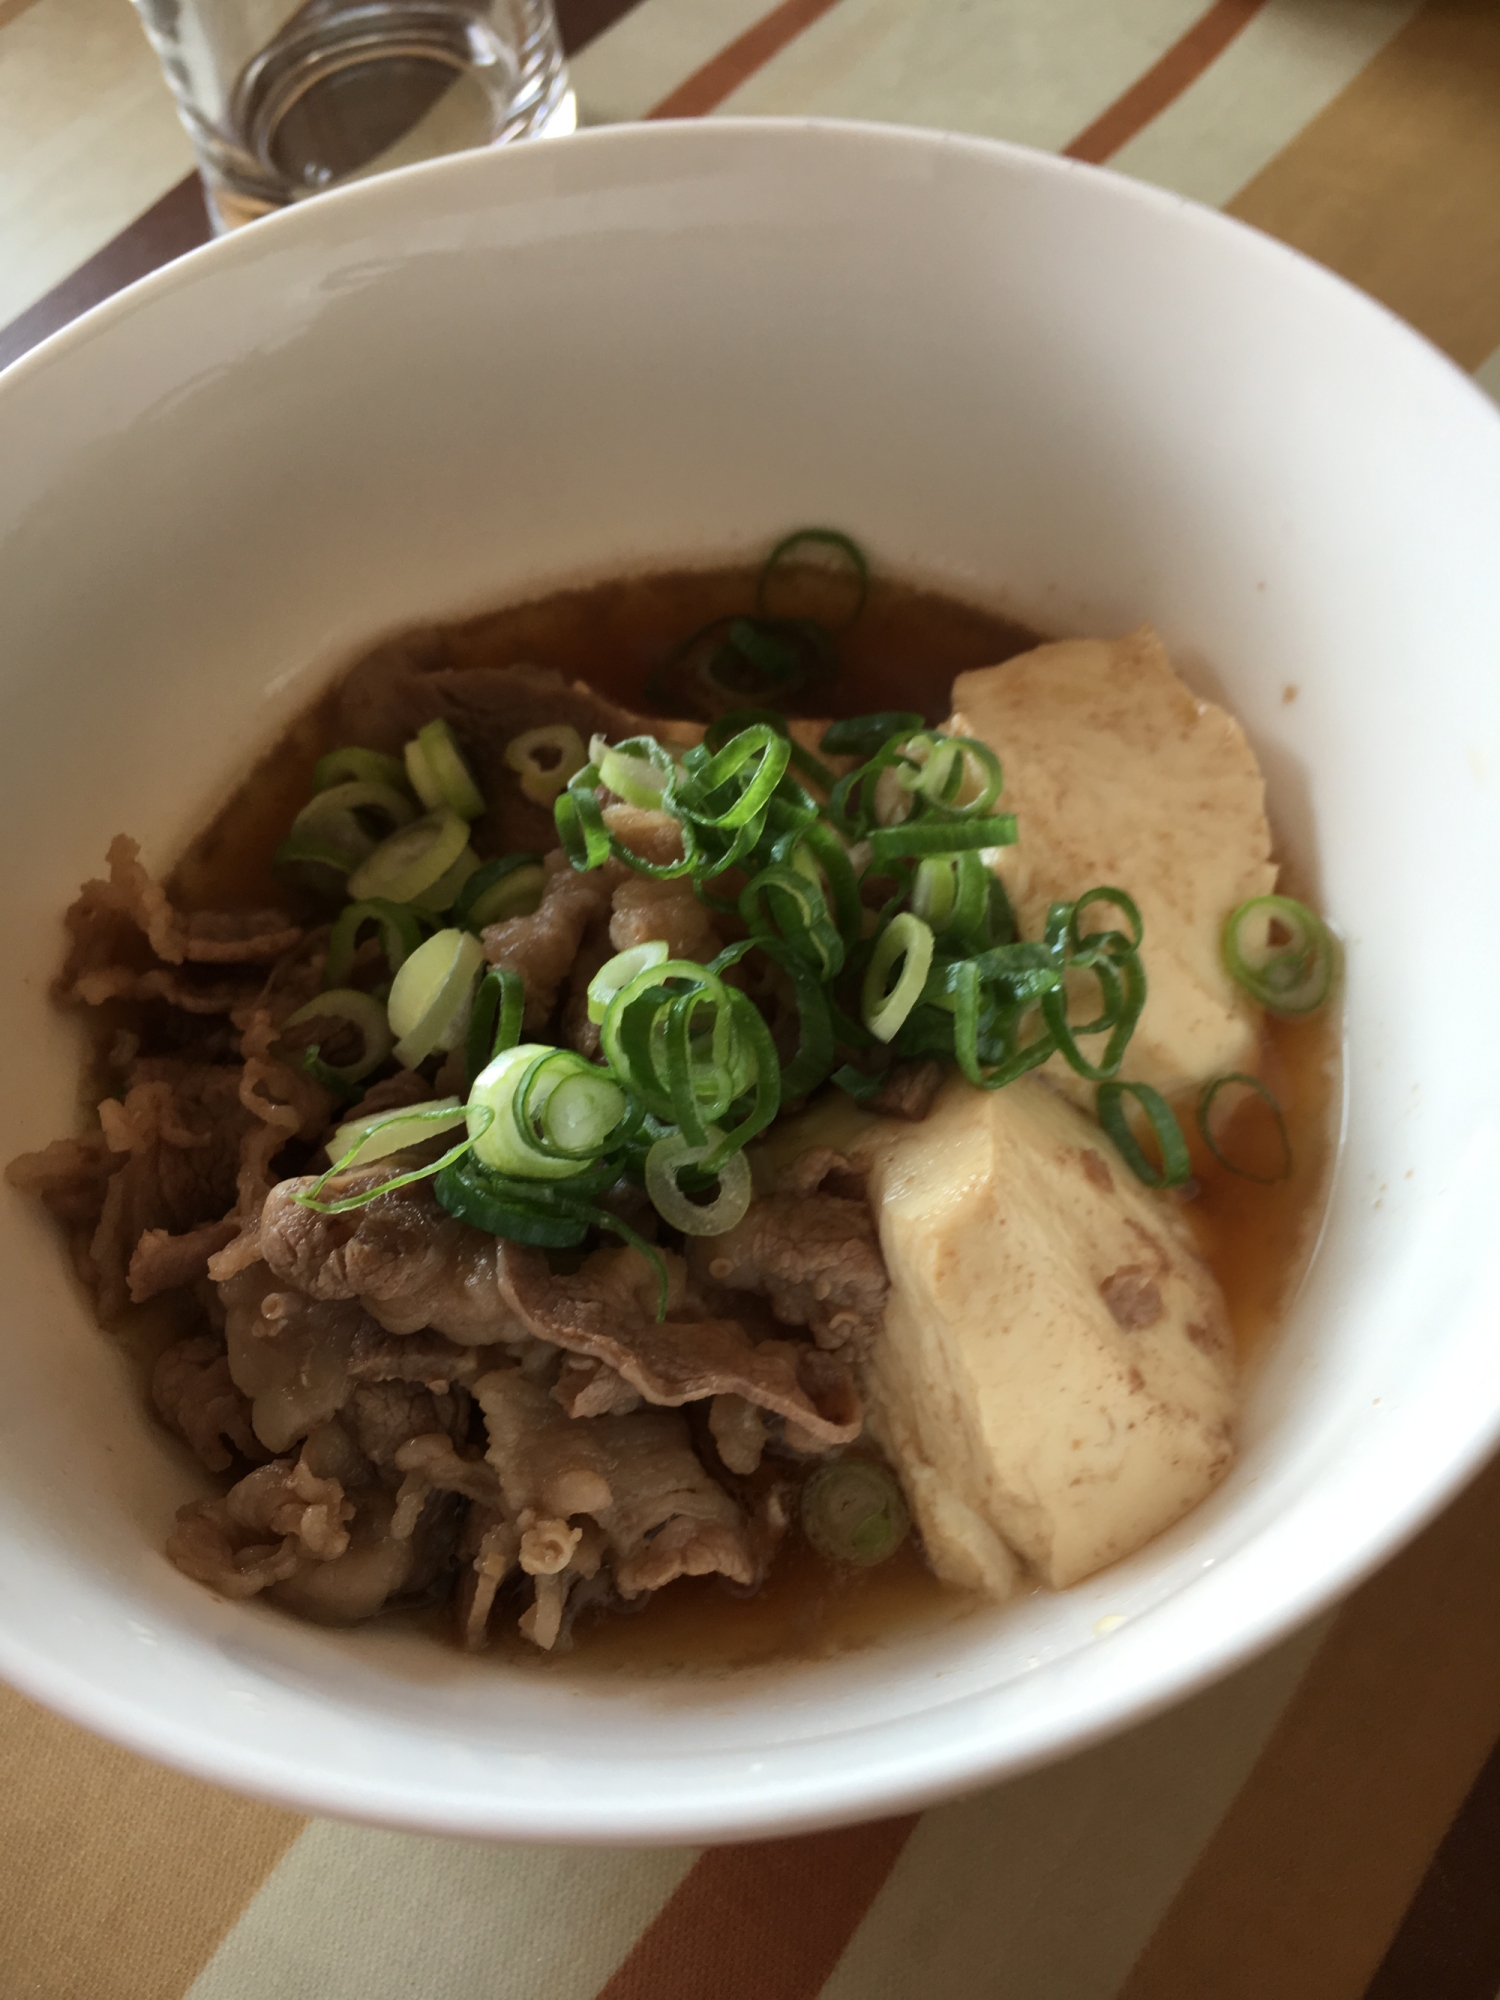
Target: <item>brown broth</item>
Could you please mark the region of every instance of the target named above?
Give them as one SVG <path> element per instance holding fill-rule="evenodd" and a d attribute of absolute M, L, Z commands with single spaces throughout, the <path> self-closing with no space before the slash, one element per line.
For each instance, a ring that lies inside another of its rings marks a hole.
<path fill-rule="evenodd" d="M 546 1671 L 722 1671 L 775 1659 L 822 1657 L 873 1643 L 896 1629 L 939 1626 L 972 1607 L 974 1600 L 937 1582 L 912 1543 L 878 1568 L 853 1572 L 828 1565 L 792 1530 L 760 1592 L 739 1597 L 714 1578 L 684 1579 L 653 1596 L 639 1614 L 582 1619 L 575 1653 L 542 1657 L 513 1634 L 499 1641 L 499 1656 Z M 1286 1311 L 1314 1247 L 1336 1146 L 1339 1073 L 1337 1019 L 1329 1009 L 1309 1020 L 1268 1023 L 1262 1073 L 1284 1106 L 1294 1165 L 1289 1178 L 1261 1187 L 1218 1166 L 1197 1136 L 1191 1103 L 1176 1107 L 1193 1149 L 1197 1188 L 1184 1204 L 1202 1253 L 1219 1280 L 1242 1358 L 1253 1354 Z M 651 673 L 688 635 L 715 618 L 746 612 L 753 599 L 756 570 L 737 568 L 626 579 L 561 592 L 450 626 L 445 634 L 458 665 L 497 666 L 526 661 L 554 667 L 645 713 Z M 840 641 L 841 678 L 819 693 L 818 714 L 858 714 L 884 708 L 915 708 L 934 723 L 946 715 L 955 674 L 1006 659 L 1039 643 L 1039 635 L 1002 616 L 887 580 L 875 579 L 861 620 Z M 184 855 L 171 882 L 173 892 L 188 908 L 242 906 L 276 901 L 271 854 L 309 792 L 312 765 L 332 744 L 334 700 L 330 694 L 303 715 Z M 811 571 L 795 578 L 778 611 L 837 616 L 825 579 Z M 1252 1105 L 1227 1122 L 1219 1143 L 1230 1156 L 1255 1166 L 1261 1138 Z"/>

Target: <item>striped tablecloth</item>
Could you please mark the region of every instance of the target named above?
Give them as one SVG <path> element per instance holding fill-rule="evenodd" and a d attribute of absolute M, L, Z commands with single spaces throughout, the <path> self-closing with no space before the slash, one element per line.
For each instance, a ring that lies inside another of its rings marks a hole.
<path fill-rule="evenodd" d="M 0 2000 L 786 2000 L 1496 2000 L 1500 1986 L 1500 1464 L 1345 1606 L 1223 1684 L 1136 1731 L 1041 1774 L 925 1813 L 850 1831 L 709 1851 L 580 1851 L 477 1845 L 309 1822 L 151 1767 L 0 1691 Z M 1113 167 L 1226 209 L 1326 263 L 1397 310 L 1500 395 L 1500 0 L 791 0 L 575 0 L 561 7 L 584 120 L 798 112 L 892 120 L 1011 138 Z M 207 234 L 188 148 L 126 0 L 0 0 L 0 360 L 9 359 L 78 312 Z"/>

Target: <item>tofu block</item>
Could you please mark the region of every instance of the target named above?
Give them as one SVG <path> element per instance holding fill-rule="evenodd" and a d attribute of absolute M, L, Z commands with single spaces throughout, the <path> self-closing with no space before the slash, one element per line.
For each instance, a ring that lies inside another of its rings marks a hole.
<path fill-rule="evenodd" d="M 1236 1360 L 1221 1296 L 1173 1199 L 1138 1184 L 1095 1126 L 1039 1076 L 989 1093 L 953 1077 L 919 1125 L 843 1111 L 810 1116 L 800 1143 L 829 1144 L 864 1163 L 892 1293 L 865 1372 L 871 1430 L 899 1473 L 933 1567 L 942 1578 L 1002 1599 L 1018 1585 L 1023 1563 L 1047 1585 L 1064 1588 L 1138 1548 L 1193 1507 L 1221 1477 L 1233 1458 Z"/>
<path fill-rule="evenodd" d="M 1219 956 L 1223 921 L 1242 901 L 1271 892 L 1276 882 L 1261 772 L 1242 729 L 1221 707 L 1196 698 L 1174 673 L 1156 633 L 1144 627 L 1115 641 L 1062 641 L 955 679 L 948 730 L 983 740 L 1000 758 L 1005 784 L 999 807 L 1017 814 L 1019 841 L 995 862 L 1025 936 L 1041 936 L 1049 904 L 1106 883 L 1126 889 L 1142 911 L 1148 996 L 1120 1074 L 1172 1096 L 1227 1072 L 1257 1068 L 1260 1012 L 1230 979 Z M 1054 1057 L 1046 1072 L 1080 1101 L 1092 1102 L 1092 1090 Z"/>

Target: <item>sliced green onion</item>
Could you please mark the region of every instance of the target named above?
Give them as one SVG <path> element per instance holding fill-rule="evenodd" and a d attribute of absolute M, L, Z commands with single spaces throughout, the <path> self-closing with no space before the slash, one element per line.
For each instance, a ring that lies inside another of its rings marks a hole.
<path fill-rule="evenodd" d="M 339 1126 L 328 1143 L 330 1159 L 344 1159 L 345 1164 L 365 1165 L 467 1124 L 465 1111 L 457 1097 L 447 1097 L 416 1105 L 352 1117 Z"/>
<path fill-rule="evenodd" d="M 375 1070 L 391 1054 L 393 1041 L 384 1007 L 369 994 L 355 989 L 333 989 L 324 991 L 289 1016 L 283 1026 L 288 1027 L 315 1020 L 340 1021 L 354 1026 L 362 1038 L 362 1054 L 351 1063 L 335 1064 L 327 1062 L 316 1044 L 307 1053 L 342 1086 L 358 1083 Z"/>
<path fill-rule="evenodd" d="M 524 1017 L 525 991 L 521 977 L 512 971 L 493 966 L 483 975 L 473 1000 L 465 1044 L 466 1089 L 471 1089 L 478 1076 L 498 1054 L 519 1042 Z"/>
<path fill-rule="evenodd" d="M 1295 899 L 1278 895 L 1255 898 L 1236 908 L 1225 923 L 1222 955 L 1229 974 L 1257 1001 L 1275 1014 L 1296 1015 L 1313 1011 L 1327 999 L 1335 973 L 1336 951 L 1331 931 L 1313 911 Z M 1272 935 L 1278 930 L 1285 934 L 1279 940 Z"/>
<path fill-rule="evenodd" d="M 725 948 L 714 960 L 710 969 L 719 974 L 754 950 L 760 950 L 784 972 L 791 983 L 799 1017 L 799 1041 L 796 1053 L 781 1073 L 781 1096 L 784 1101 L 807 1094 L 827 1077 L 834 1061 L 835 1039 L 832 1011 L 822 980 L 807 961 L 779 940 L 763 937 L 746 940 Z"/>
<path fill-rule="evenodd" d="M 330 751 L 315 764 L 312 777 L 314 792 L 322 792 L 348 781 L 375 783 L 399 791 L 405 791 L 406 773 L 400 759 L 355 746 L 348 746 Z"/>
<path fill-rule="evenodd" d="M 439 1186 L 445 1170 L 459 1163 L 469 1152 L 474 1139 L 468 1134 L 438 1159 L 358 1192 L 326 1203 L 319 1197 L 330 1179 L 360 1164 L 362 1155 L 368 1156 L 371 1128 L 367 1127 L 352 1148 L 319 1177 L 312 1188 L 293 1197 L 301 1205 L 323 1214 L 345 1213 L 367 1205 L 380 1196 L 429 1177 L 436 1177 Z M 451 1112 L 444 1103 L 431 1107 L 408 1107 L 398 1114 L 412 1126 L 427 1125 L 440 1132 L 451 1128 Z"/>
<path fill-rule="evenodd" d="M 598 783 L 597 767 L 585 764 L 569 785 L 558 793 L 553 803 L 554 819 L 560 842 L 573 868 L 580 873 L 601 866 L 611 856 L 612 842 L 594 786 Z"/>
<path fill-rule="evenodd" d="M 910 896 L 910 911 L 929 925 L 936 934 L 943 931 L 953 913 L 957 900 L 957 867 L 960 855 L 946 853 L 923 859 L 917 867 Z"/>
<path fill-rule="evenodd" d="M 1289 1178 L 1293 1170 L 1294 1158 L 1284 1113 L 1277 1097 L 1260 1079 L 1245 1073 L 1230 1073 L 1212 1080 L 1205 1085 L 1199 1097 L 1196 1114 L 1199 1131 L 1212 1157 L 1229 1172 L 1261 1185 L 1273 1185 Z M 1262 1174 L 1229 1158 L 1221 1149 L 1212 1130 L 1212 1110 L 1220 1092 L 1230 1086 L 1240 1086 L 1258 1096 L 1270 1111 L 1279 1140 L 1282 1158 L 1278 1170 L 1269 1174 Z"/>
<path fill-rule="evenodd" d="M 872 757 L 894 738 L 903 739 L 924 726 L 924 718 L 915 711 L 889 711 L 835 721 L 826 729 L 820 741 L 820 748 L 829 755 L 850 755 L 863 759 Z"/>
<path fill-rule="evenodd" d="M 821 881 L 815 872 L 791 864 L 770 866 L 755 876 L 739 896 L 739 914 L 754 937 L 780 935 L 826 979 L 832 979 L 841 970 L 845 956 L 845 943 L 830 912 Z"/>
<path fill-rule="evenodd" d="M 917 761 L 900 775 L 902 784 L 921 795 L 928 803 L 950 813 L 972 817 L 988 815 L 1003 786 L 999 762 L 988 746 L 973 738 L 948 736 L 940 732 L 929 732 L 908 740 L 905 753 Z"/>
<path fill-rule="evenodd" d="M 340 913 L 331 930 L 324 977 L 328 988 L 341 988 L 348 983 L 361 937 L 367 926 L 376 925 L 381 947 L 392 975 L 420 944 L 424 934 L 422 923 L 407 907 L 377 897 L 350 904 Z"/>
<path fill-rule="evenodd" d="M 516 853 L 480 865 L 463 884 L 452 905 L 452 921 L 477 932 L 514 916 L 534 914 L 541 901 L 547 877 L 539 855 L 532 853 Z"/>
<path fill-rule="evenodd" d="M 883 1043 L 892 1040 L 916 1004 L 926 982 L 933 956 L 934 939 L 931 927 L 908 911 L 896 915 L 878 938 L 865 973 L 861 995 L 862 1014 L 865 1026 Z M 903 966 L 894 986 L 887 992 L 886 981 L 899 960 Z"/>
<path fill-rule="evenodd" d="M 877 867 L 892 860 L 1011 845 L 1017 840 L 1017 824 L 1014 814 L 1002 814 L 979 819 L 956 819 L 935 816 L 908 820 L 894 826 L 877 826 L 869 833 L 873 864 Z"/>
<path fill-rule="evenodd" d="M 703 1144 L 692 1145 L 680 1133 L 670 1134 L 655 1142 L 645 1157 L 645 1183 L 648 1195 L 664 1220 L 687 1235 L 708 1237 L 722 1234 L 737 1224 L 748 1210 L 753 1190 L 750 1166 L 742 1151 L 732 1154 L 718 1169 L 718 1193 L 712 1202 L 701 1206 L 682 1192 L 678 1175 L 709 1160 L 723 1140 L 723 1134 L 710 1126 Z"/>
<path fill-rule="evenodd" d="M 388 784 L 372 781 L 347 781 L 315 793 L 292 822 L 291 835 L 313 836 L 347 851 L 357 860 L 372 851 L 382 834 L 371 829 L 367 822 L 372 816 L 387 832 L 404 827 L 416 816 L 408 795 Z"/>
<path fill-rule="evenodd" d="M 336 899 L 345 895 L 347 876 L 359 857 L 351 855 L 346 847 L 314 836 L 289 834 L 275 849 L 272 866 L 277 878 L 288 886 L 326 900 Z"/>
<path fill-rule="evenodd" d="M 1191 1158 L 1179 1125 L 1165 1099 L 1153 1087 L 1144 1084 L 1114 1080 L 1100 1084 L 1097 1095 L 1099 1121 L 1132 1172 L 1148 1187 L 1165 1188 L 1183 1185 L 1192 1177 Z M 1143 1111 L 1155 1137 L 1162 1158 L 1159 1166 L 1152 1162 L 1133 1131 L 1123 1102 L 1127 1096 L 1134 1099 Z"/>
<path fill-rule="evenodd" d="M 547 1248 L 572 1248 L 582 1243 L 592 1227 L 608 1225 L 595 1200 L 615 1178 L 615 1168 L 563 1182 L 524 1180 L 498 1173 L 476 1160 L 466 1140 L 436 1176 L 433 1189 L 440 1206 L 458 1219 L 497 1237 Z"/>
<path fill-rule="evenodd" d="M 910 1525 L 909 1513 L 897 1481 L 886 1468 L 868 1459 L 844 1458 L 821 1465 L 810 1474 L 801 1491 L 802 1528 L 812 1546 L 827 1559 L 868 1568 L 890 1558 L 906 1539 Z"/>
<path fill-rule="evenodd" d="M 479 817 L 486 807 L 483 795 L 446 719 L 439 718 L 423 726 L 404 749 L 405 772 L 419 800 L 429 809 L 445 807 L 469 822 Z"/>
<path fill-rule="evenodd" d="M 1144 932 L 1144 924 L 1137 904 L 1124 890 L 1108 885 L 1095 888 L 1080 896 L 1073 905 L 1067 932 L 1075 949 L 1083 951 L 1108 949 L 1114 957 L 1139 950 Z M 1114 906 L 1124 915 L 1129 926 L 1128 935 L 1112 930 L 1082 934 L 1081 921 L 1084 911 L 1099 903 Z"/>
<path fill-rule="evenodd" d="M 433 1052 L 453 1050 L 462 1041 L 468 1025 L 475 985 L 484 962 L 483 949 L 471 933 L 447 928 L 434 934 L 403 963 L 393 982 L 387 1008 L 392 1029 L 400 1038 L 393 1052 L 404 1067 L 415 1068 Z"/>
<path fill-rule="evenodd" d="M 702 806 L 683 808 L 700 824 L 725 829 L 743 828 L 765 805 L 787 769 L 790 755 L 788 740 L 765 724 L 748 726 L 713 756 L 696 773 Z M 742 777 L 750 766 L 754 770 L 733 799 L 716 809 L 711 803 L 714 795 Z"/>
<path fill-rule="evenodd" d="M 670 757 L 653 737 L 632 738 L 612 747 L 602 735 L 595 735 L 589 744 L 588 761 L 598 769 L 601 783 L 627 803 L 642 809 L 653 810 L 662 808 L 664 795 L 677 772 Z"/>
<path fill-rule="evenodd" d="M 576 1175 L 581 1164 L 597 1160 L 626 1115 L 626 1096 L 615 1081 L 573 1051 L 540 1044 L 520 1044 L 500 1052 L 478 1076 L 469 1097 L 476 1157 L 484 1166 L 518 1179 L 560 1179 Z"/>
<path fill-rule="evenodd" d="M 411 899 L 411 908 L 437 915 L 448 911 L 480 865 L 472 847 L 466 844 L 453 864 L 429 887 L 421 891 Z"/>
<path fill-rule="evenodd" d="M 670 954 L 668 943 L 662 940 L 650 940 L 629 948 L 607 960 L 590 982 L 587 989 L 587 1014 L 589 1021 L 597 1025 L 602 1023 L 611 1001 L 642 971 L 665 963 Z"/>
<path fill-rule="evenodd" d="M 1075 1025 L 1069 1020 L 1067 988 L 1057 987 L 1040 998 L 1043 1015 L 1053 1032 L 1057 1047 L 1073 1071 L 1089 1080 L 1102 1083 L 1116 1075 L 1146 999 L 1146 977 L 1139 958 L 1133 951 L 1119 961 L 1101 948 L 1073 956 L 1068 969 L 1091 972 L 1099 985 L 1104 1010 L 1095 1020 Z M 1107 1033 L 1110 1037 L 1097 1061 L 1091 1061 L 1078 1047 L 1076 1036 Z"/>
<path fill-rule="evenodd" d="M 460 858 L 468 844 L 468 824 L 444 808 L 404 826 L 379 845 L 349 877 L 349 892 L 355 899 L 380 898 L 404 904 L 413 902 L 424 891 L 433 888 Z"/>
<path fill-rule="evenodd" d="M 521 788 L 526 797 L 541 806 L 551 806 L 577 773 L 589 762 L 580 733 L 567 723 L 542 726 L 522 733 L 505 746 L 505 763 L 519 775 Z"/>
<path fill-rule="evenodd" d="M 860 547 L 848 535 L 833 529 L 812 527 L 796 530 L 782 538 L 773 548 L 762 569 L 756 585 L 755 610 L 759 618 L 775 616 L 768 606 L 777 570 L 785 567 L 796 552 L 813 550 L 834 552 L 852 570 L 855 589 L 852 607 L 837 631 L 847 630 L 859 619 L 867 601 L 870 581 L 868 561 Z M 831 567 L 824 562 L 817 565 L 820 570 Z"/>

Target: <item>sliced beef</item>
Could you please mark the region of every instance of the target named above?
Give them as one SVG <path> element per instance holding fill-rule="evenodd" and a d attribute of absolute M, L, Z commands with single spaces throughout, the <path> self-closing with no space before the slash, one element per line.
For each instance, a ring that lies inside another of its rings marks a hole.
<path fill-rule="evenodd" d="M 640 859 L 658 866 L 668 865 L 683 859 L 682 825 L 676 816 L 666 811 L 637 807 L 621 800 L 604 804 L 603 817 L 608 831 L 625 848 Z"/>
<path fill-rule="evenodd" d="M 120 1164 L 102 1130 L 51 1142 L 40 1151 L 18 1155 L 5 1168 L 5 1179 L 20 1191 L 38 1196 L 61 1222 L 72 1226 L 93 1228 L 98 1222 L 108 1181 Z"/>
<path fill-rule="evenodd" d="M 687 879 L 660 880 L 632 873 L 620 880 L 614 890 L 609 935 L 616 952 L 653 940 L 666 941 L 671 957 L 708 963 L 723 946 L 708 909 L 699 900 Z"/>
<path fill-rule="evenodd" d="M 518 1529 L 517 1560 L 537 1581 L 531 1622 L 521 1628 L 538 1645 L 554 1644 L 571 1581 L 596 1575 L 601 1555 L 607 1557 L 615 1590 L 627 1598 L 661 1587 L 679 1575 L 717 1572 L 748 1586 L 759 1575 L 744 1519 L 730 1496 L 709 1477 L 692 1451 L 686 1420 L 675 1412 L 643 1409 L 629 1415 L 570 1420 L 524 1370 L 506 1368 L 481 1377 L 474 1391 L 484 1413 L 490 1441 L 487 1456 L 499 1475 L 504 1508 Z"/>
<path fill-rule="evenodd" d="M 348 1525 L 356 1510 L 338 1479 L 320 1476 L 305 1457 L 277 1459 L 250 1472 L 222 1498 L 191 1503 L 178 1511 L 177 1525 L 166 1546 L 170 1558 L 184 1572 L 224 1596 L 239 1599 L 292 1579 L 306 1566 L 343 1556 L 350 1544 Z"/>
<path fill-rule="evenodd" d="M 393 1489 L 400 1485 L 405 1470 L 399 1462 L 403 1448 L 420 1438 L 442 1435 L 455 1443 L 462 1439 L 467 1427 L 470 1404 L 466 1391 L 443 1389 L 434 1392 L 421 1385 L 393 1380 L 355 1384 L 342 1418 L 358 1446 L 384 1483 Z"/>
<path fill-rule="evenodd" d="M 226 1239 L 220 1220 L 234 1202 L 241 1145 L 252 1123 L 239 1102 L 239 1072 L 235 1067 L 155 1058 L 135 1062 L 123 1099 L 104 1099 L 100 1106 L 101 1135 L 111 1170 L 103 1182 L 97 1222 L 84 1258 L 102 1317 L 115 1317 L 131 1298 L 139 1302 L 165 1287 L 203 1275 L 209 1255 Z M 15 1169 L 36 1174 L 32 1161 L 24 1156 Z M 92 1162 L 102 1164 L 91 1142 L 87 1150 Z"/>
<path fill-rule="evenodd" d="M 549 1019 L 590 927 L 609 912 L 613 893 L 622 871 L 614 862 L 584 873 L 576 872 L 561 849 L 555 849 L 545 857 L 547 874 L 541 902 L 535 913 L 510 918 L 486 928 L 480 938 L 489 964 L 520 975 L 526 994 L 524 1023 L 527 1030 L 539 1030 Z"/>
<path fill-rule="evenodd" d="M 630 1249 L 595 1251 L 572 1276 L 553 1275 L 542 1252 L 502 1240 L 498 1245 L 500 1287 L 521 1322 L 538 1338 L 605 1365 L 650 1403 L 670 1407 L 721 1394 L 736 1394 L 796 1426 L 799 1436 L 819 1439 L 822 1450 L 853 1441 L 863 1424 L 859 1401 L 849 1370 L 807 1372 L 816 1351 L 796 1342 L 752 1342 L 737 1321 L 705 1317 L 688 1294 L 682 1260 L 666 1253 L 673 1283 L 665 1321 L 655 1319 L 657 1279 L 642 1257 Z"/>
<path fill-rule="evenodd" d="M 213 1334 L 204 1334 L 176 1342 L 159 1356 L 152 1373 L 152 1399 L 162 1419 L 186 1441 L 209 1471 L 228 1471 L 236 1455 L 253 1462 L 266 1456 L 252 1429 L 249 1403 L 231 1378 L 224 1342 Z"/>
<path fill-rule="evenodd" d="M 410 634 L 375 652 L 351 672 L 340 694 L 339 739 L 395 754 L 425 723 L 442 716 L 453 726 L 488 804 L 474 831 L 478 852 L 492 854 L 552 847 L 556 837 L 551 811 L 527 799 L 503 754 L 512 740 L 530 728 L 567 723 L 577 730 L 585 745 L 596 732 L 616 741 L 654 727 L 580 682 L 571 682 L 552 669 L 528 665 L 504 667 L 458 666 L 443 633 Z"/>
<path fill-rule="evenodd" d="M 108 848 L 109 878 L 87 882 L 65 917 L 71 945 L 57 988 L 59 997 L 96 1005 L 111 998 L 163 999 L 192 1013 L 226 1012 L 254 996 L 264 980 L 264 968 L 300 941 L 301 929 L 278 910 L 180 912 L 171 903 L 164 888 L 140 865 L 138 844 L 121 834 Z"/>
<path fill-rule="evenodd" d="M 228 1370 L 236 1387 L 249 1399 L 254 1433 L 270 1451 L 282 1453 L 340 1412 L 350 1398 L 354 1353 L 363 1336 L 379 1333 L 356 1301 L 316 1301 L 284 1285 L 265 1262 L 258 1261 L 219 1285 L 219 1296 L 224 1308 Z"/>
<path fill-rule="evenodd" d="M 889 1288 L 874 1221 L 866 1201 L 820 1192 L 756 1196 L 741 1222 L 719 1236 L 691 1239 L 688 1256 L 696 1276 L 717 1286 L 764 1295 L 777 1319 L 788 1325 L 808 1327 L 821 1347 L 861 1351 L 869 1346 L 880 1323 Z"/>
<path fill-rule="evenodd" d="M 237 1233 L 208 1261 L 209 1276 L 222 1281 L 259 1257 L 260 1215 L 267 1198 L 278 1178 L 272 1165 L 285 1146 L 294 1139 L 312 1142 L 327 1128 L 334 1100 L 331 1092 L 277 1053 L 277 1018 L 268 1008 L 258 1005 L 237 1017 L 243 1063 L 238 1079 L 238 1100 L 252 1120 L 239 1149 L 233 1213 Z"/>
<path fill-rule="evenodd" d="M 352 1345 L 349 1369 L 351 1380 L 376 1382 L 397 1381 L 421 1383 L 433 1390 L 471 1385 L 484 1364 L 481 1350 L 453 1342 L 442 1335 L 426 1330 L 410 1335 L 394 1335 L 366 1315 Z"/>
<path fill-rule="evenodd" d="M 404 1335 L 428 1329 L 467 1346 L 527 1340 L 528 1335 L 498 1283 L 498 1240 L 451 1217 L 440 1208 L 426 1181 L 383 1193 L 361 1207 L 340 1215 L 319 1214 L 294 1199 L 315 1184 L 304 1178 L 281 1182 L 266 1201 L 259 1232 L 260 1249 L 271 1269 L 287 1284 L 314 1300 L 357 1299 L 386 1330 Z M 324 1192 L 330 1198 L 384 1182 L 390 1162 L 336 1176 Z"/>
<path fill-rule="evenodd" d="M 944 1079 L 944 1072 L 937 1062 L 925 1059 L 897 1062 L 887 1071 L 880 1089 L 864 1105 L 872 1114 L 892 1116 L 914 1122 L 925 1120 L 932 1107 Z"/>

